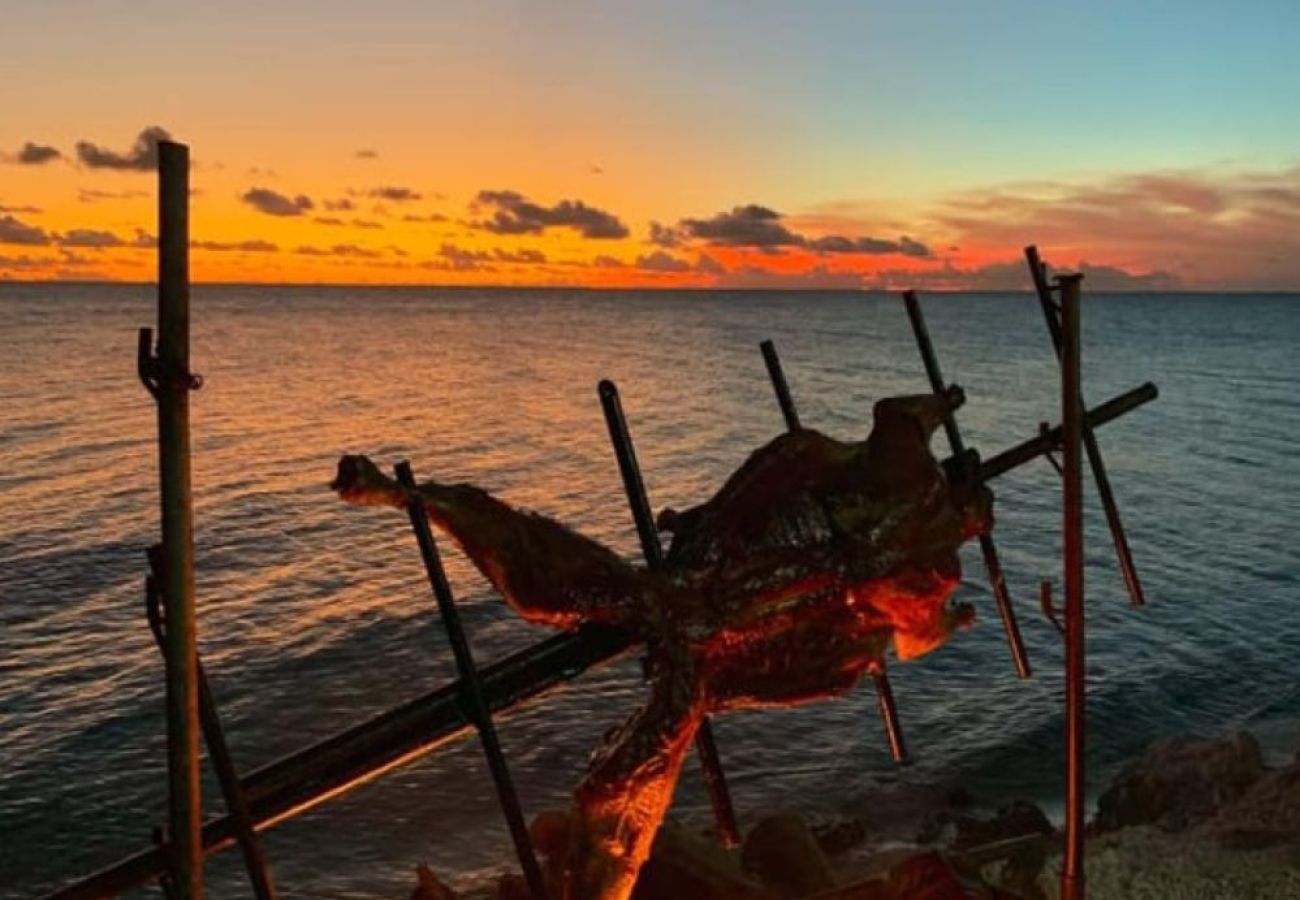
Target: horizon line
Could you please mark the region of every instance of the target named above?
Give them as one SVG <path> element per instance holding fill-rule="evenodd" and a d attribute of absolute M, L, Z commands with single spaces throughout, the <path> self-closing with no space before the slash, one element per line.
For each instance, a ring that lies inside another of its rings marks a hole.
<path fill-rule="evenodd" d="M 820 287 L 626 286 L 483 284 L 467 284 L 352 282 L 204 281 L 190 281 L 192 287 L 341 288 L 386 290 L 401 289 L 473 290 L 507 291 L 511 290 L 568 291 L 624 293 L 809 293 L 842 294 L 848 293 L 889 295 L 911 290 L 929 294 L 1035 294 L 1033 287 L 999 289 L 989 288 L 878 288 Z M 1225 295 L 1300 296 L 1300 285 L 1293 289 L 1260 289 L 1238 288 L 1222 289 L 1196 288 L 1094 289 L 1087 292 L 1096 295 Z M 22 279 L 0 278 L 0 286 L 84 286 L 157 287 L 157 281 L 136 281 L 101 279 L 74 280 Z"/>

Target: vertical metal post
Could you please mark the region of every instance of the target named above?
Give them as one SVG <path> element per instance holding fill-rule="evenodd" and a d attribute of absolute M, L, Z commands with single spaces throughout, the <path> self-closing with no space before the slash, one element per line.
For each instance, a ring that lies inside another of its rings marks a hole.
<path fill-rule="evenodd" d="M 200 742 L 189 419 L 189 338 L 188 211 L 189 154 L 186 145 L 159 141 L 158 346 L 156 363 L 162 538 L 165 573 L 163 589 L 167 621 L 167 693 L 169 802 L 169 843 L 172 849 L 173 887 L 178 900 L 197 900 L 203 896 L 199 746 Z"/>
<path fill-rule="evenodd" d="M 602 408 L 647 567 L 653 570 L 662 568 L 664 561 L 662 547 L 616 386 L 612 381 L 602 380 L 598 387 Z M 695 742 L 718 830 L 724 844 L 732 848 L 740 843 L 740 836 L 733 805 L 711 725 L 711 719 L 707 716 L 702 719 Z"/>
<path fill-rule="evenodd" d="M 1061 293 L 1062 315 L 1061 373 L 1063 437 L 1063 509 L 1066 658 L 1066 748 L 1067 752 L 1066 823 L 1066 846 L 1061 882 L 1061 900 L 1083 900 L 1085 893 L 1084 871 L 1085 777 L 1084 763 L 1086 699 L 1084 592 L 1082 512 L 1082 440 L 1084 419 L 1081 398 L 1080 321 L 1081 274 L 1058 278 Z"/>
<path fill-rule="evenodd" d="M 907 749 L 895 700 L 887 673 L 883 670 L 872 673 L 873 684 L 876 692 L 879 710 L 889 744 L 891 757 L 896 763 L 903 764 L 908 762 Z M 760 347 L 788 431 L 795 432 L 802 428 L 778 354 L 773 342 L 769 339 L 761 342 Z"/>
<path fill-rule="evenodd" d="M 1082 431 L 1084 446 L 1119 561 L 1122 574 L 1133 606 L 1141 606 L 1145 604 L 1144 592 L 1138 576 L 1132 554 L 1097 440 L 1092 429 L 1085 420 Z M 1062 326 L 1059 318 L 1060 312 L 1052 299 L 1046 265 L 1041 261 L 1036 245 L 1025 247 L 1025 254 L 1036 291 L 1058 359 L 1062 357 Z"/>
<path fill-rule="evenodd" d="M 397 481 L 408 491 L 407 509 L 430 584 L 452 649 L 460 680 L 463 702 L 467 716 L 476 727 L 525 879 L 535 900 L 546 900 L 547 895 L 541 870 L 537 862 L 527 827 L 483 692 L 482 685 L 426 513 L 423 499 L 418 491 L 409 462 L 403 461 L 395 466 Z"/>
<path fill-rule="evenodd" d="M 1017 674 L 1022 678 L 1030 677 L 1031 671 L 1000 561 L 992 536 L 988 533 L 979 535 L 979 542 L 987 574 L 994 596 Z M 935 351 L 915 292 L 908 290 L 903 295 L 906 309 L 933 393 L 941 393 L 946 389 Z M 950 412 L 944 417 L 943 426 L 954 456 L 960 456 L 966 449 L 954 415 Z"/>

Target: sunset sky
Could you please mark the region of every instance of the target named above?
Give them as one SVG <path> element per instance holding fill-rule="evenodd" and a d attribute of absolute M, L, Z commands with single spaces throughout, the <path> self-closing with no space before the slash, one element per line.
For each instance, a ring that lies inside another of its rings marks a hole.
<path fill-rule="evenodd" d="M 0 278 L 151 280 L 155 219 L 151 137 L 165 133 L 192 146 L 192 274 L 204 281 L 672 286 L 1005 288 L 1025 285 L 1020 247 L 1036 241 L 1051 261 L 1089 271 L 1094 288 L 1300 290 L 1300 4 L 1293 0 L 1068 3 L 977 0 L 817 2 L 501 2 L 165 0 L 16 0 L 5 4 L 0 34 Z"/>

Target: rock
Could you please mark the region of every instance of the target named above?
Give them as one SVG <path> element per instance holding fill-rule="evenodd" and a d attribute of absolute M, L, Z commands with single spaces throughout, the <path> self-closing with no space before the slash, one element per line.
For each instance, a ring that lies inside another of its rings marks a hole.
<path fill-rule="evenodd" d="M 673 822 L 665 822 L 657 835 L 650 858 L 642 868 L 631 900 L 752 900 L 777 900 L 777 896 L 744 873 L 735 857 L 715 842 L 690 833 Z"/>
<path fill-rule="evenodd" d="M 426 864 L 419 864 L 416 868 L 417 886 L 410 896 L 409 900 L 457 900 L 455 893 L 438 879 L 431 869 Z"/>
<path fill-rule="evenodd" d="M 838 856 L 860 845 L 866 840 L 868 832 L 864 821 L 854 817 L 837 817 L 812 820 L 809 825 L 814 838 L 821 850 L 828 856 Z"/>
<path fill-rule="evenodd" d="M 753 828 L 745 840 L 741 855 L 743 868 L 755 875 L 779 896 L 797 898 L 829 889 L 834 883 L 829 864 L 810 828 L 800 816 L 793 814 L 781 814 L 766 818 Z"/>
<path fill-rule="evenodd" d="M 1094 827 L 1098 834 L 1129 826 L 1152 823 L 1168 831 L 1180 831 L 1212 817 L 1222 807 L 1238 799 L 1265 774 L 1260 745 L 1249 733 L 1239 732 L 1226 739 L 1211 740 L 1183 737 L 1162 741 L 1152 746 L 1140 759 L 1126 767 L 1100 798 Z"/>
<path fill-rule="evenodd" d="M 938 852 L 926 852 L 913 855 L 891 868 L 886 876 L 844 887 L 827 894 L 818 900 L 1021 900 L 1019 895 L 984 884 L 977 879 L 964 877 Z"/>
<path fill-rule="evenodd" d="M 1239 799 L 1225 808 L 1206 826 L 1206 830 L 1224 847 L 1230 849 L 1255 850 L 1291 841 L 1300 842 L 1300 765 L 1292 765 L 1284 769 L 1268 773 L 1260 779 Z"/>

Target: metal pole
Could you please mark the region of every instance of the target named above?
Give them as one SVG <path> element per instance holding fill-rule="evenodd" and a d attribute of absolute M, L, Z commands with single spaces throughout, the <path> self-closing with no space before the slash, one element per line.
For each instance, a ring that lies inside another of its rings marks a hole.
<path fill-rule="evenodd" d="M 1062 300 L 1062 346 L 1061 365 L 1063 444 L 1064 569 L 1066 636 L 1066 743 L 1067 747 L 1066 844 L 1061 883 L 1061 900 L 1085 900 L 1084 868 L 1085 786 L 1084 767 L 1086 697 L 1082 501 L 1082 459 L 1083 409 L 1081 400 L 1080 315 L 1081 274 L 1058 278 Z"/>
<path fill-rule="evenodd" d="M 210 761 L 216 774 L 226 807 L 232 821 L 235 837 L 240 847 L 255 898 L 259 900 L 276 900 L 277 895 L 261 843 L 256 833 L 254 820 L 227 745 L 217 709 L 201 661 L 197 665 L 200 719 Z M 166 625 L 158 583 L 162 568 L 161 547 L 155 546 L 148 551 L 153 573 L 146 578 L 146 611 L 151 630 L 160 649 L 166 652 Z"/>
<path fill-rule="evenodd" d="M 1130 547 L 1097 440 L 1091 427 L 1085 422 L 1083 428 L 1083 443 L 1119 561 L 1121 570 L 1132 605 L 1140 606 L 1145 604 L 1144 592 L 1138 576 Z M 1036 290 L 1059 362 L 1062 354 L 1062 328 L 1058 317 L 1060 313 L 1051 296 L 1051 289 L 1047 279 L 1047 267 L 1041 260 L 1036 246 L 1030 245 L 1024 250 Z"/>
<path fill-rule="evenodd" d="M 611 380 L 603 380 L 597 385 L 602 408 L 647 566 L 652 570 L 662 569 L 664 562 L 662 548 L 616 386 Z M 739 828 L 709 717 L 705 715 L 697 731 L 695 742 L 716 822 L 723 843 L 729 847 L 739 846 L 740 840 Z"/>
<path fill-rule="evenodd" d="M 535 900 L 546 900 L 547 895 L 541 870 L 537 863 L 529 833 L 495 729 L 483 689 L 426 513 L 423 499 L 418 491 L 409 462 L 403 461 L 395 466 L 396 479 L 408 492 L 407 509 L 419 546 L 422 558 L 454 656 L 461 684 L 461 695 L 467 714 L 477 729 L 524 876 Z"/>
<path fill-rule="evenodd" d="M 162 536 L 165 576 L 163 587 L 167 621 L 167 697 L 169 797 L 169 844 L 172 848 L 173 884 L 178 900 L 199 900 L 203 895 L 199 753 L 200 730 L 199 715 L 189 419 L 189 334 L 188 203 L 189 157 L 186 145 L 163 141 L 158 143 L 159 169 L 158 302 L 158 352 L 156 365 Z"/>
<path fill-rule="evenodd" d="M 1022 678 L 1029 678 L 1031 670 L 998 554 L 992 536 L 986 532 L 978 537 L 988 579 L 992 589 L 1017 674 Z M 903 295 L 906 309 L 932 390 L 937 395 L 946 389 L 935 351 L 915 292 L 908 290 Z M 944 418 L 943 425 L 953 454 L 958 457 L 965 452 L 964 442 L 953 414 L 949 412 Z"/>
<path fill-rule="evenodd" d="M 888 675 L 883 669 L 871 673 L 879 710 L 886 734 L 891 756 L 896 763 L 904 764 L 909 761 L 900 719 Z M 788 431 L 793 432 L 802 429 L 777 350 L 771 339 L 761 342 L 760 347 Z"/>

